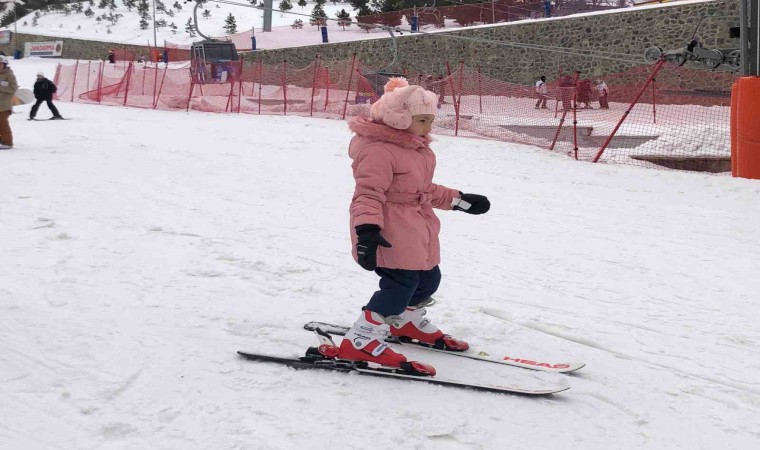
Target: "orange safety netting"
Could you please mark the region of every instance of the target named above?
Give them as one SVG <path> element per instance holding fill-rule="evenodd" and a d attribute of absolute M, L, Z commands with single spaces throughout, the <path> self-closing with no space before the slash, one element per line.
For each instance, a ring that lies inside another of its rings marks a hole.
<path fill-rule="evenodd" d="M 482 75 L 479 70 L 460 63 L 442 75 L 404 73 L 411 84 L 419 84 L 439 95 L 439 112 L 435 126 L 435 133 L 497 140 L 535 145 L 582 160 L 644 165 L 650 167 L 725 172 L 730 171 L 730 92 L 726 89 L 738 76 L 728 73 L 695 69 L 660 63 L 637 67 L 624 72 L 587 78 L 575 73 L 559 73 L 548 79 L 545 99 L 538 94 L 535 87 L 501 81 Z M 370 106 L 380 95 L 388 76 L 369 68 L 355 57 L 326 66 L 319 57 L 306 67 L 296 68 L 285 62 L 268 66 L 260 62 L 245 64 L 241 61 L 207 64 L 197 62 L 108 64 L 103 62 L 89 62 L 59 67 L 56 76 L 59 100 L 171 110 L 310 116 L 346 119 L 351 116 L 368 115 Z"/>

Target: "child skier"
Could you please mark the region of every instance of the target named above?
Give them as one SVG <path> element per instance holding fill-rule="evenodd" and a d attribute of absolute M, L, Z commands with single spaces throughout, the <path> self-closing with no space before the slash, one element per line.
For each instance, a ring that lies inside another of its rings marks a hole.
<path fill-rule="evenodd" d="M 353 251 L 354 258 L 364 269 L 376 272 L 380 276 L 379 289 L 374 294 L 340 344 L 339 358 L 374 362 L 382 365 L 398 367 L 407 360 L 404 356 L 388 347 L 384 341 L 389 326 L 391 336 L 411 338 L 454 351 L 463 351 L 469 348 L 468 343 L 443 333 L 425 317 L 427 307 L 433 304 L 432 295 L 437 289 L 441 280 L 439 239 L 440 223 L 432 209 L 458 210 L 473 214 L 483 214 L 489 210 L 491 204 L 485 196 L 465 193 L 432 183 L 436 161 L 435 155 L 429 145 L 431 141 L 429 135 L 438 105 L 438 95 L 419 86 L 411 86 L 402 78 L 391 78 L 384 88 L 385 93 L 371 108 L 371 119 L 356 117 L 349 122 L 349 127 L 355 134 L 348 148 L 356 185 L 350 209 Z"/>

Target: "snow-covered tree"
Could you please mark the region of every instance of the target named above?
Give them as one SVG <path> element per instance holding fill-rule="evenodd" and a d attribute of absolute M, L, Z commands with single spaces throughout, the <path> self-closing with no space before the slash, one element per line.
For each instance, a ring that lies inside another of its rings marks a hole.
<path fill-rule="evenodd" d="M 72 4 L 71 8 L 74 12 L 78 13 L 82 13 L 84 9 L 82 3 L 76 2 Z"/>
<path fill-rule="evenodd" d="M 298 0 L 298 7 L 299 5 L 302 9 L 306 7 L 307 5 L 307 4 L 306 0 Z"/>
<path fill-rule="evenodd" d="M 337 14 L 336 12 L 336 16 L 338 19 L 338 25 L 342 26 L 344 31 L 346 26 L 350 26 L 352 22 L 350 15 L 345 9 L 341 9 Z"/>
<path fill-rule="evenodd" d="M 206 18 L 204 19 L 209 19 L 211 17 L 211 13 L 210 10 L 206 9 L 205 9 L 202 14 L 202 17 Z"/>
<path fill-rule="evenodd" d="M 224 28 L 226 33 L 229 34 L 233 34 L 237 33 L 237 26 L 235 17 L 230 13 L 229 13 L 225 20 L 225 24 L 223 28 Z"/>
<path fill-rule="evenodd" d="M 177 11 L 181 11 L 182 9 L 182 5 L 178 2 L 180 1 L 175 1 L 174 5 L 173 3 L 173 8 L 177 10 Z"/>
<path fill-rule="evenodd" d="M 166 13 L 167 11 L 166 5 L 160 0 L 154 0 L 155 4 L 156 11 Z"/>
<path fill-rule="evenodd" d="M 282 11 L 288 11 L 292 9 L 293 8 L 291 3 L 287 0 L 282 0 L 279 5 L 279 9 Z"/>
<path fill-rule="evenodd" d="M 177 34 L 178 27 L 177 26 L 174 22 L 171 22 L 169 25 L 169 27 L 172 32 L 172 34 Z"/>
<path fill-rule="evenodd" d="M 88 5 L 88 8 L 84 11 L 84 15 L 89 18 L 95 15 L 94 11 Z"/>
<path fill-rule="evenodd" d="M 144 30 L 148 29 L 148 25 L 149 25 L 146 19 L 145 18 L 141 18 L 140 21 L 140 29 Z"/>
<path fill-rule="evenodd" d="M 123 3 L 128 10 L 129 11 L 131 12 L 132 8 L 135 8 L 137 3 L 137 1 L 135 0 L 122 0 Z"/>
<path fill-rule="evenodd" d="M 137 9 L 140 17 L 147 22 L 147 21 L 150 17 L 149 11 L 150 7 L 147 1 L 148 0 L 138 0 L 137 5 Z"/>
<path fill-rule="evenodd" d="M 310 16 L 310 24 L 317 26 L 323 26 L 326 22 L 327 16 L 323 8 L 320 4 L 316 4 L 314 7 Z"/>
<path fill-rule="evenodd" d="M 189 34 L 191 38 L 196 36 L 195 32 L 195 28 L 193 23 L 192 18 L 188 18 L 188 19 L 185 25 L 185 32 Z"/>

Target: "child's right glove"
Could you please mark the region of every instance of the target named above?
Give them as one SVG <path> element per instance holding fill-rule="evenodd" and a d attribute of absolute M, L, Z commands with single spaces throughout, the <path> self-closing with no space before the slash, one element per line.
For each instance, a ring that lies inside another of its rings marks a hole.
<path fill-rule="evenodd" d="M 490 207 L 490 201 L 484 196 L 476 194 L 465 194 L 460 192 L 460 198 L 456 199 L 456 197 L 452 202 L 453 210 L 463 211 L 469 214 L 474 214 L 476 215 L 483 214 L 489 211 Z"/>
<path fill-rule="evenodd" d="M 380 246 L 388 248 L 393 247 L 390 243 L 384 239 L 380 232 L 380 226 L 373 224 L 363 224 L 355 227 L 357 235 L 357 248 L 358 262 L 362 268 L 369 271 L 373 271 L 377 266 L 377 247 Z"/>

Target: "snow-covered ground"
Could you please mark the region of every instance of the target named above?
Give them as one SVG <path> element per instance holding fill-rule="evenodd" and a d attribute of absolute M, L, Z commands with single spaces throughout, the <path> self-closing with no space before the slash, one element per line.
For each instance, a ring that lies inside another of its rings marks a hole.
<path fill-rule="evenodd" d="M 534 399 L 330 373 L 304 372 L 238 359 L 238 348 L 294 357 L 317 341 L 300 326 L 311 319 L 350 323 L 376 287 L 376 277 L 351 261 L 347 211 L 353 187 L 346 147 L 350 136 L 343 121 L 292 117 L 170 112 L 60 103 L 61 113 L 71 121 L 27 122 L 28 105 L 12 116 L 16 147 L 0 155 L 0 449 L 187 449 L 416 448 L 751 449 L 760 441 L 760 377 L 757 294 L 760 290 L 760 185 L 758 181 L 577 162 L 532 147 L 441 136 L 434 146 L 438 156 L 437 182 L 465 191 L 487 194 L 494 206 L 484 217 L 441 211 L 444 281 L 429 316 L 447 331 L 493 353 L 589 363 L 577 376 L 538 374 L 476 362 L 468 365 L 450 356 L 414 355 L 460 375 L 509 382 L 567 384 L 572 389 L 550 398 Z M 12 64 L 22 84 L 29 87 L 38 69 L 52 74 L 55 61 L 29 59 Z"/>

